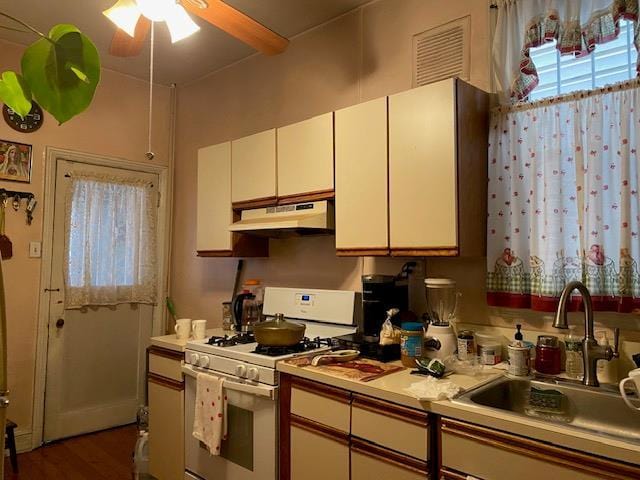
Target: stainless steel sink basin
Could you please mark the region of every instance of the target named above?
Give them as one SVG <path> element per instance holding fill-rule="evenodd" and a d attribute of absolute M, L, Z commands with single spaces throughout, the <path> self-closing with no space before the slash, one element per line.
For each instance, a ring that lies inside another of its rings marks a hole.
<path fill-rule="evenodd" d="M 588 431 L 592 433 L 640 444 L 640 413 L 632 411 L 623 401 L 619 393 L 605 387 L 589 387 L 558 380 L 534 379 L 516 379 L 505 376 L 460 396 L 453 402 L 471 405 L 480 406 L 547 423 L 551 422 L 569 427 Z M 640 407 L 640 399 L 632 402 Z"/>

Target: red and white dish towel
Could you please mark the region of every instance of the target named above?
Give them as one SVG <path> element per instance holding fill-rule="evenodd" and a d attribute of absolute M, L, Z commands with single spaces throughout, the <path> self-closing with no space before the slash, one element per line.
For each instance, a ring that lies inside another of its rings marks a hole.
<path fill-rule="evenodd" d="M 210 374 L 198 373 L 196 383 L 195 414 L 193 428 L 193 436 L 204 444 L 212 455 L 220 455 L 221 447 L 221 442 L 226 439 L 227 433 L 227 398 L 224 392 L 224 379 Z"/>

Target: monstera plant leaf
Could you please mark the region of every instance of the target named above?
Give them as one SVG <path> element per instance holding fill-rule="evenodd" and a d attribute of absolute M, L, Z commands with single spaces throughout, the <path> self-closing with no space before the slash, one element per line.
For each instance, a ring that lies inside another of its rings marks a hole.
<path fill-rule="evenodd" d="M 30 111 L 32 107 L 31 98 L 31 90 L 23 77 L 15 72 L 8 71 L 3 73 L 0 79 L 0 99 L 14 111 L 24 118 Z"/>
<path fill-rule="evenodd" d="M 41 38 L 29 47 L 24 53 L 21 64 L 24 79 L 30 88 L 32 95 L 42 108 L 50 113 L 62 124 L 83 111 L 90 105 L 100 78 L 100 61 L 98 51 L 93 43 L 73 25 L 61 24 L 53 27 L 46 38 Z"/>

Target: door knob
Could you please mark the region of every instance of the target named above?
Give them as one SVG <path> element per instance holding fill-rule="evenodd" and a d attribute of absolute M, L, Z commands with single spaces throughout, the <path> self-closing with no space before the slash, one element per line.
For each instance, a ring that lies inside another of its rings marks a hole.
<path fill-rule="evenodd" d="M 59 330 L 60 329 L 64 326 L 65 320 L 61 318 L 56 321 L 56 326 Z"/>

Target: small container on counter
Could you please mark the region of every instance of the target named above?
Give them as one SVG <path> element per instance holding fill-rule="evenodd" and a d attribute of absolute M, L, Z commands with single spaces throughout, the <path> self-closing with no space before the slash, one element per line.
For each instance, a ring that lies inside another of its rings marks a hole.
<path fill-rule="evenodd" d="M 558 337 L 551 335 L 538 335 L 536 350 L 535 367 L 536 371 L 543 374 L 554 375 L 560 374 L 562 369 L 561 360 L 561 352 Z"/>
<path fill-rule="evenodd" d="M 422 323 L 418 322 L 406 322 L 401 324 L 400 340 L 401 346 L 401 361 L 404 366 L 409 367 L 416 367 L 415 358 L 422 358 L 424 339 L 424 327 Z"/>
<path fill-rule="evenodd" d="M 233 319 L 232 312 L 232 302 L 222 302 L 222 328 L 226 331 L 230 331 L 234 329 Z"/>
<path fill-rule="evenodd" d="M 481 362 L 485 365 L 496 365 L 502 361 L 502 343 L 498 337 L 488 334 L 476 333 L 477 350 L 478 354 L 481 358 Z"/>
<path fill-rule="evenodd" d="M 515 376 L 528 376 L 530 372 L 531 358 L 529 346 L 525 345 L 525 342 L 521 340 L 517 340 L 508 345 L 508 373 Z"/>
<path fill-rule="evenodd" d="M 458 333 L 457 338 L 457 343 L 458 359 L 462 361 L 466 360 L 470 357 L 476 355 L 476 344 L 475 339 L 474 332 L 470 330 L 463 330 Z"/>

